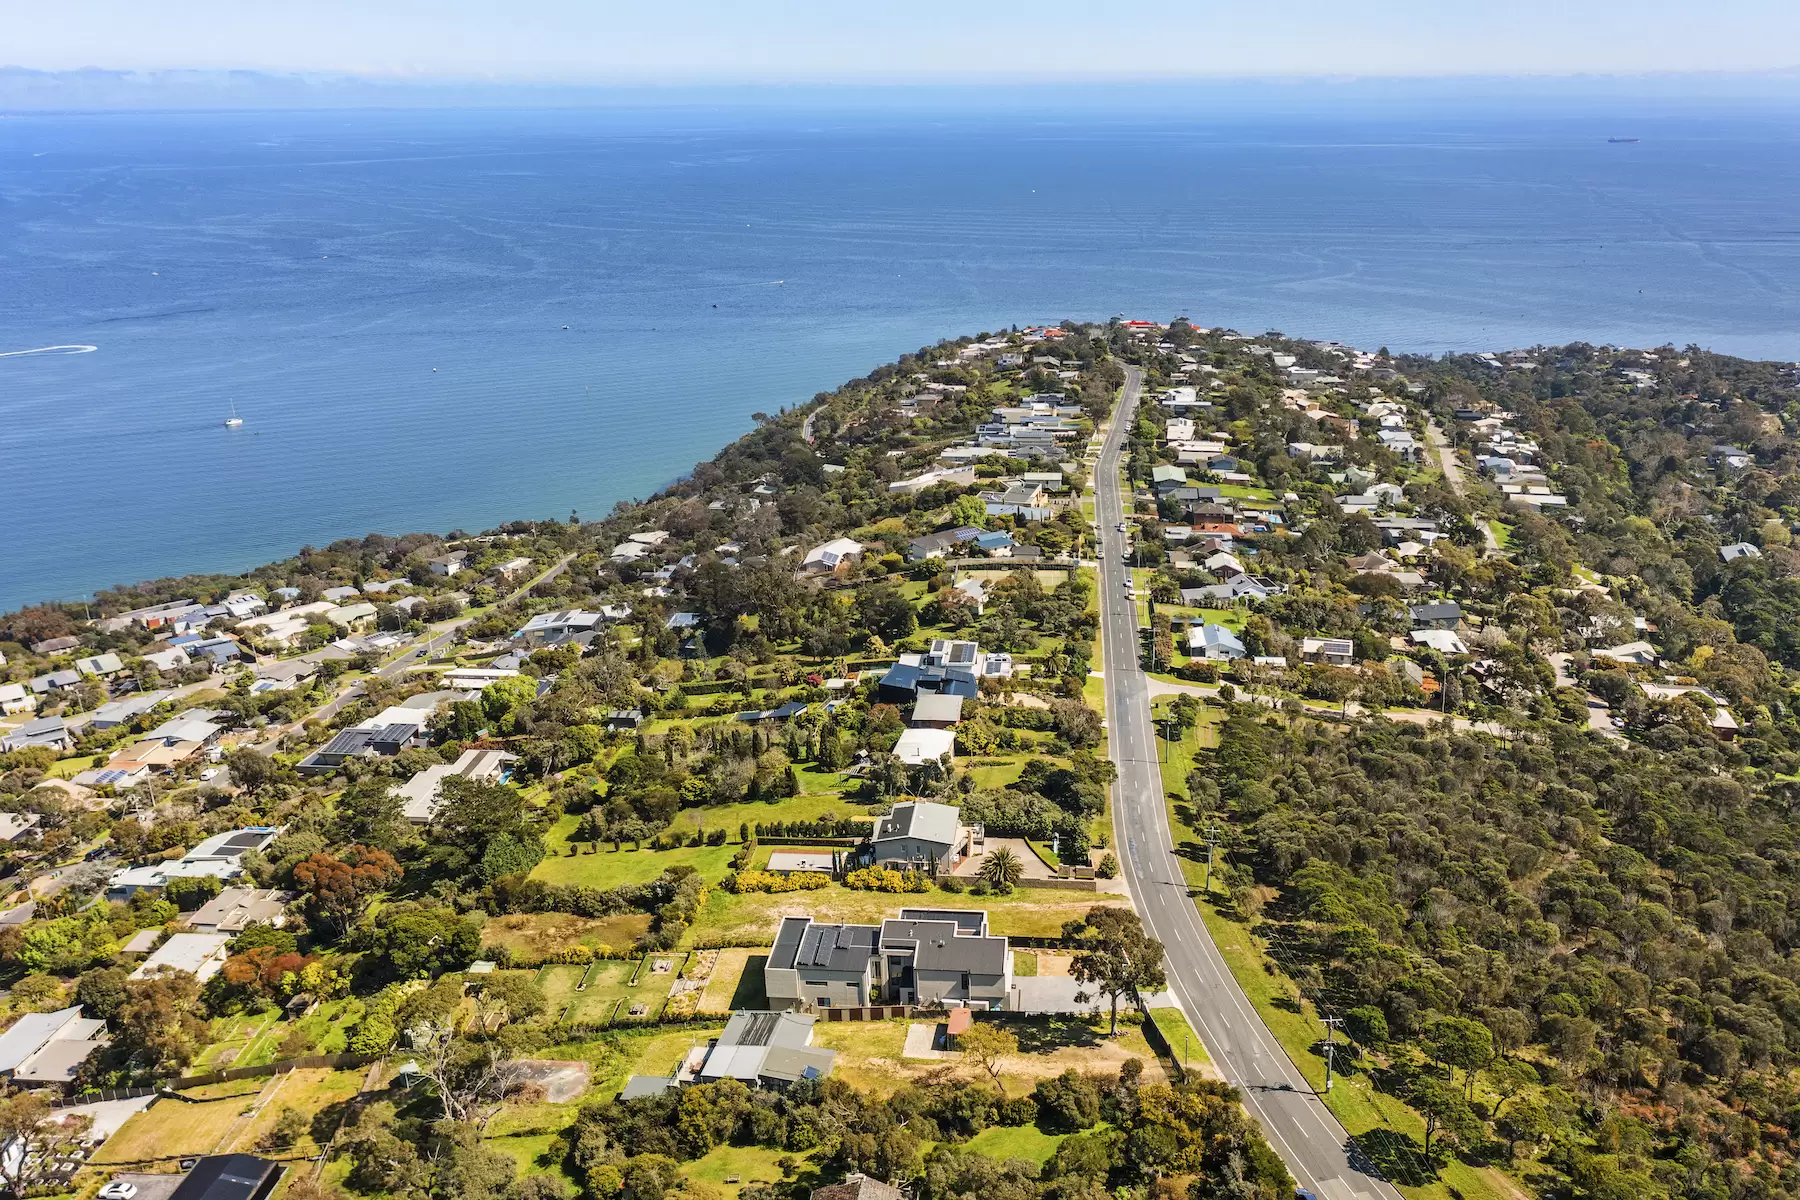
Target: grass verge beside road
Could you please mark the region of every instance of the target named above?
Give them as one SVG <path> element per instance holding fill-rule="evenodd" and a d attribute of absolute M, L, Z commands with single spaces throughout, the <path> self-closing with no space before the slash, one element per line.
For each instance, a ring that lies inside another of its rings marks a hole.
<path fill-rule="evenodd" d="M 1202 921 L 1237 983 L 1307 1082 L 1316 1090 L 1323 1089 L 1325 1077 L 1323 1054 L 1315 1048 L 1326 1032 L 1318 1013 L 1249 927 L 1219 903 L 1227 899 L 1217 885 L 1211 897 L 1205 894 L 1205 834 L 1187 821 L 1193 810 L 1168 798 L 1170 826 L 1186 880 L 1194 890 Z M 1366 1073 L 1338 1074 L 1332 1092 L 1321 1097 L 1345 1129 L 1376 1157 L 1407 1196 L 1422 1200 L 1518 1200 L 1520 1192 L 1498 1169 L 1470 1166 L 1452 1158 L 1440 1165 L 1433 1179 L 1417 1154 L 1424 1141 L 1424 1121 L 1397 1097 L 1377 1092 Z M 1186 780 L 1202 748 L 1216 745 L 1216 727 L 1223 713 L 1210 706 L 1203 710 L 1201 724 L 1169 747 L 1169 760 L 1161 765 L 1165 794 L 1187 795 Z M 1389 1164 L 1411 1165 L 1420 1183 L 1406 1182 Z"/>

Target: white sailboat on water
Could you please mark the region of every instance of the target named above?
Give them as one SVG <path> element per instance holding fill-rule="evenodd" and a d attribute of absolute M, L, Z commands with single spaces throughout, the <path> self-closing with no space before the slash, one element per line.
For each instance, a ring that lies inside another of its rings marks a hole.
<path fill-rule="evenodd" d="M 224 421 L 224 426 L 228 428 L 235 428 L 240 427 L 243 423 L 242 419 L 238 417 L 235 411 L 235 402 L 230 400 L 231 410 L 231 416 Z"/>

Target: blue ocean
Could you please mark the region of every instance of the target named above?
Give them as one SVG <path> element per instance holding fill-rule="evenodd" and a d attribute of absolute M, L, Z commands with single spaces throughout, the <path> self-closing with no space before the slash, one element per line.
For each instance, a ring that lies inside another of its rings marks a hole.
<path fill-rule="evenodd" d="M 752 412 L 780 410 L 942 336 L 1070 317 L 1149 316 L 1432 352 L 1567 341 L 1698 344 L 1741 355 L 1800 359 L 1800 125 L 1790 115 L 1722 112 L 1637 119 L 1574 113 L 1337 116 L 786 113 L 691 109 L 655 111 L 26 115 L 0 118 L 0 470 L 7 483 L 0 537 L 0 610 L 157 575 L 239 569 L 351 534 L 483 528 L 511 518 L 599 517 L 619 499 L 646 496 L 750 427 Z"/>

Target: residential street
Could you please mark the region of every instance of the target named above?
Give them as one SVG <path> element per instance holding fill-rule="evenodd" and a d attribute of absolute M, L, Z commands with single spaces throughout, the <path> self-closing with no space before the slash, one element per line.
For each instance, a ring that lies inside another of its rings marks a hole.
<path fill-rule="evenodd" d="M 1126 597 L 1125 537 L 1116 530 L 1125 513 L 1119 480 L 1122 445 L 1144 381 L 1141 370 L 1127 366 L 1127 384 L 1095 471 L 1101 547 L 1100 573 L 1105 689 L 1111 753 L 1119 771 L 1115 805 L 1119 854 L 1125 876 L 1147 928 L 1166 946 L 1169 985 L 1226 1079 L 1241 1089 L 1244 1100 L 1300 1185 L 1322 1200 L 1350 1200 L 1354 1197 L 1399 1200 L 1399 1192 L 1376 1175 L 1252 1008 L 1205 930 L 1173 850 L 1150 719 L 1149 688 L 1140 664 L 1136 604 Z"/>
<path fill-rule="evenodd" d="M 411 667 L 427 660 L 440 649 L 451 642 L 459 630 L 470 622 L 470 618 L 463 617 L 439 624 L 427 639 L 410 647 L 392 661 L 377 668 L 372 674 L 384 678 L 393 678 Z M 250 747 L 265 753 L 273 753 L 283 735 L 311 720 L 328 720 L 340 710 L 363 694 L 362 684 L 358 681 L 349 684 L 329 701 L 292 724 L 266 730 L 262 741 Z M 576 555 L 569 554 L 510 593 L 501 603 L 505 603 L 523 595 L 539 583 L 553 578 L 565 570 Z"/>
<path fill-rule="evenodd" d="M 1435 453 L 1448 486 L 1460 497 L 1466 497 L 1466 485 L 1461 464 L 1437 423 L 1428 418 L 1426 425 L 1427 440 Z M 1486 545 L 1486 554 L 1490 557 L 1500 554 L 1501 550 L 1498 540 L 1490 524 L 1482 519 L 1478 524 Z"/>

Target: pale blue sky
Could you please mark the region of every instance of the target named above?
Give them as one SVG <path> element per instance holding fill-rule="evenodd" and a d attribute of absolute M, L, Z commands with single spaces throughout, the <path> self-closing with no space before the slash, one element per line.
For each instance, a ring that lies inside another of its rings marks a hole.
<path fill-rule="evenodd" d="M 799 0 L 662 0 L 624 5 L 613 0 L 0 0 L 0 64 L 53 70 L 83 67 L 298 70 L 441 79 L 571 83 L 1193 75 L 1358 75 L 1541 74 L 1764 70 L 1800 66 L 1800 2 L 1793 0 L 1283 0 L 1125 4 L 1064 0 L 1002 5 L 968 0 L 902 0 L 890 4 L 810 3 Z"/>

